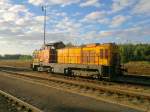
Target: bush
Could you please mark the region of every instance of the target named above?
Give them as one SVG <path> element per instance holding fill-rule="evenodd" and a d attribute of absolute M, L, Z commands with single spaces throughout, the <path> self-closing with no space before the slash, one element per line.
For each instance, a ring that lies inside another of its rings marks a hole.
<path fill-rule="evenodd" d="M 124 63 L 131 61 L 150 61 L 150 45 L 148 44 L 135 44 L 137 45 L 129 44 L 125 44 L 123 45 L 119 45 L 120 52 L 121 58 L 121 62 Z"/>

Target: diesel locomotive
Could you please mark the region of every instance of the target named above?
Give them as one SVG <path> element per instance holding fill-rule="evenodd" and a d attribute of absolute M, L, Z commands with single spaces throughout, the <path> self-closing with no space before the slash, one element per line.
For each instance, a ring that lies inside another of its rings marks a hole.
<path fill-rule="evenodd" d="M 33 53 L 33 60 L 31 66 L 33 70 L 38 71 L 47 71 L 53 73 L 60 73 L 69 76 L 81 76 L 99 78 L 99 79 L 104 78 L 111 80 L 115 79 L 118 75 L 122 74 L 121 71 L 120 57 L 118 47 L 115 43 L 107 43 L 101 44 L 97 43 L 84 45 L 80 46 L 70 47 L 65 47 L 64 43 L 62 42 L 57 42 L 53 43 L 44 44 L 40 50 L 35 50 Z"/>

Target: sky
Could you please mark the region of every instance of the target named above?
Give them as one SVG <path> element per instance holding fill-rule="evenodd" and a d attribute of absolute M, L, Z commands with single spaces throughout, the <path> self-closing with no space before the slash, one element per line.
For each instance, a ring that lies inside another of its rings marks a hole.
<path fill-rule="evenodd" d="M 60 41 L 66 43 L 70 42 L 76 45 L 84 44 L 89 43 L 108 43 L 113 42 L 118 44 L 129 43 L 134 43 L 132 44 L 141 43 L 150 43 L 150 0 L 0 0 L 0 49 L 0 55 L 9 54 L 32 54 L 33 50 L 38 49 L 42 46 L 43 42 L 43 27 L 44 13 L 41 8 L 44 4 L 48 7 L 46 8 L 47 12 L 47 18 L 46 23 L 47 21 L 46 32 L 46 43 Z"/>

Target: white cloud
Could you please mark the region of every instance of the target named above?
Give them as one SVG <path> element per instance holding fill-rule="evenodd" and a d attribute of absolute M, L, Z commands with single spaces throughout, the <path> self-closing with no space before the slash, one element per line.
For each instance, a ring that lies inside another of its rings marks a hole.
<path fill-rule="evenodd" d="M 56 24 L 55 30 L 67 33 L 71 34 L 75 34 L 80 30 L 81 24 L 80 23 L 76 23 L 76 22 L 72 20 L 67 17 L 66 17 L 60 21 Z"/>
<path fill-rule="evenodd" d="M 16 21 L 16 23 L 20 23 L 22 21 L 23 23 L 23 20 L 19 18 L 21 18 L 20 12 L 21 14 L 22 12 L 22 17 L 24 13 L 25 17 L 28 13 L 29 15 L 28 9 L 23 5 L 13 5 L 8 2 L 9 3 L 2 4 L 0 5 L 1 9 L 0 8 L 1 17 L 1 21 L 6 22 Z"/>
<path fill-rule="evenodd" d="M 55 12 L 55 16 L 62 16 L 63 17 L 67 16 L 67 13 L 63 12 L 59 13 L 61 12 Z"/>
<path fill-rule="evenodd" d="M 111 19 L 107 18 L 108 13 L 105 11 L 94 11 L 96 12 L 92 12 L 86 15 L 81 21 L 81 22 L 94 23 L 107 24 L 111 21 L 109 20 Z"/>
<path fill-rule="evenodd" d="M 110 27 L 118 27 L 126 21 L 129 17 L 127 15 L 126 17 L 121 15 L 116 15 L 118 16 L 113 17 L 112 21 L 110 25 Z"/>
<path fill-rule="evenodd" d="M 80 4 L 81 7 L 85 7 L 90 6 L 100 7 L 100 5 L 101 5 L 99 0 L 85 0 L 84 2 Z"/>
<path fill-rule="evenodd" d="M 15 20 L 17 15 L 15 13 L 9 12 L 5 12 L 5 14 L 4 12 L 2 16 L 5 21 L 14 21 Z"/>
<path fill-rule="evenodd" d="M 135 5 L 133 9 L 133 13 L 137 14 L 141 14 L 150 15 L 150 11 L 149 13 L 150 9 L 150 0 L 139 0 L 139 2 Z"/>
<path fill-rule="evenodd" d="M 129 6 L 133 5 L 134 2 L 135 4 L 135 0 L 113 0 L 112 7 L 112 12 L 116 12 L 124 9 L 128 7 Z"/>
<path fill-rule="evenodd" d="M 25 21 L 23 18 L 19 18 L 21 19 L 18 19 L 15 23 L 18 25 L 24 25 Z"/>
<path fill-rule="evenodd" d="M 106 12 L 102 11 L 97 11 L 93 12 L 85 16 L 87 17 L 84 17 L 88 20 L 96 20 L 101 18 L 105 16 L 106 14 Z"/>
<path fill-rule="evenodd" d="M 21 52 L 19 53 L 32 52 L 27 50 L 30 47 L 26 47 L 25 45 L 25 41 L 23 40 L 29 41 L 29 44 L 31 44 L 30 40 L 34 39 L 35 38 L 40 38 L 44 35 L 41 32 L 43 31 L 41 30 L 43 26 L 41 22 L 42 22 L 42 18 L 41 16 L 37 16 L 30 12 L 29 12 L 27 7 L 23 5 L 19 5 L 13 4 L 7 0 L 1 0 L 0 3 L 0 27 L 0 41 L 2 44 L 0 45 L 7 49 L 6 50 L 7 52 L 14 53 Z M 0 50 L 1 53 L 5 53 L 4 51 Z M 5 47 L 3 46 L 8 46 L 9 43 L 9 47 Z M 18 45 L 16 49 L 15 45 Z M 25 51 L 21 50 L 24 49 Z M 31 33 L 28 33 L 29 32 Z M 4 44 L 6 45 L 3 45 Z"/>
<path fill-rule="evenodd" d="M 106 18 L 102 18 L 104 19 L 100 19 L 99 18 L 98 23 L 103 24 L 109 24 L 110 23 L 110 19 Z"/>
<path fill-rule="evenodd" d="M 81 0 L 48 0 L 48 2 L 55 4 L 56 4 L 69 5 L 75 3 L 77 3 Z"/>
<path fill-rule="evenodd" d="M 95 31 L 91 31 L 87 32 L 85 34 L 81 35 L 82 39 L 86 42 L 88 41 L 99 37 L 98 33 Z"/>
<path fill-rule="evenodd" d="M 36 20 L 40 22 L 43 22 L 44 18 L 44 16 L 36 16 L 35 19 Z"/>
<path fill-rule="evenodd" d="M 27 12 L 29 10 L 23 5 L 14 5 L 7 10 L 11 12 L 17 12 L 15 13 L 20 12 Z"/>
<path fill-rule="evenodd" d="M 61 6 L 69 5 L 75 3 L 77 3 L 81 0 L 28 0 L 28 2 L 34 5 L 44 5 L 42 4 L 51 5 L 63 5 Z"/>
<path fill-rule="evenodd" d="M 0 5 L 3 5 L 9 3 L 9 0 L 0 0 Z"/>
<path fill-rule="evenodd" d="M 44 0 L 28 0 L 28 2 L 34 5 L 39 5 L 44 4 Z"/>
<path fill-rule="evenodd" d="M 0 16 L 0 26 L 4 26 L 2 27 L 0 27 L 0 42 L 4 44 L 9 44 L 9 49 L 8 47 L 7 52 L 12 53 L 19 53 L 17 52 L 24 53 L 30 53 L 36 48 L 40 47 L 41 44 L 42 46 L 43 36 L 43 16 L 36 15 L 30 12 L 29 11 L 25 6 L 16 5 L 9 3 L 4 3 L 0 8 L 0 14 L 3 16 Z M 56 41 L 61 41 L 59 40 L 68 41 L 71 39 L 73 42 L 74 40 L 74 39 L 78 38 L 78 33 L 81 24 L 77 23 L 73 20 L 68 18 L 66 13 L 57 11 L 55 12 L 52 11 L 47 18 L 47 27 L 46 38 L 47 42 Z M 54 25 L 50 25 L 52 27 L 54 27 L 54 29 L 49 29 L 49 23 L 50 22 L 54 23 L 52 24 Z M 58 17 L 60 17 L 61 15 L 61 19 L 59 20 L 55 19 Z M 7 53 L 1 50 L 0 50 L 1 53 Z M 29 49 L 31 43 L 33 47 Z M 18 45 L 17 49 L 16 47 L 15 49 L 15 45 Z M 35 45 L 34 43 L 38 43 L 37 42 L 39 43 Z M 51 19 L 49 18 L 54 17 Z M 5 45 L 3 45 L 3 46 L 7 46 Z M 51 21 L 56 21 L 54 22 Z M 2 44 L 0 45 L 1 46 L 2 46 Z"/>
<path fill-rule="evenodd" d="M 114 37 L 114 39 L 120 39 L 117 41 L 121 43 L 126 42 L 136 42 L 140 43 L 139 42 L 141 43 L 142 38 L 147 37 L 147 39 L 150 35 L 150 31 L 149 33 L 150 27 L 144 26 L 146 27 L 135 27 L 124 29 L 116 30 L 100 31 L 99 34 L 99 38 Z M 144 41 L 146 41 L 145 39 Z"/>

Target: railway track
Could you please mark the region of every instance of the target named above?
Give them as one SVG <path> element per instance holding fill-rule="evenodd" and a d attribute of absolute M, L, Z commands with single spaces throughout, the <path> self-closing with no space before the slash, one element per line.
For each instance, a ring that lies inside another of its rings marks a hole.
<path fill-rule="evenodd" d="M 10 68 L 5 67 L 1 69 L 10 70 L 10 71 L 12 70 L 16 73 L 18 71 L 20 72 L 18 73 L 28 74 L 26 75 L 31 75 L 31 74 L 35 76 L 40 76 L 46 78 L 47 78 L 51 77 L 64 79 L 69 80 L 83 82 L 90 84 L 94 84 L 94 86 L 99 86 L 99 85 L 103 86 L 107 86 L 113 88 L 118 88 L 124 90 L 126 87 L 126 90 L 131 91 L 138 92 L 142 93 L 141 92 L 145 93 L 150 94 L 150 87 L 146 85 L 147 86 L 143 85 L 135 84 L 132 83 L 132 84 L 125 82 L 113 82 L 101 81 L 87 78 L 75 77 L 70 77 L 58 74 L 48 74 L 44 72 L 37 72 L 33 71 L 35 72 L 32 71 L 28 68 L 29 69 L 25 68 L 26 69 L 21 68 L 22 69 L 24 70 L 22 71 L 21 72 L 20 68 L 12 67 L 13 68 L 9 67 Z M 16 69 L 13 69 L 14 68 Z"/>
<path fill-rule="evenodd" d="M 12 112 L 42 112 L 42 111 L 35 107 L 17 98 L 1 90 L 0 91 L 0 96 L 3 100 L 3 101 L 7 102 L 8 106 L 7 107 L 8 110 L 7 111 Z M 2 101 L 1 103 L 3 103 Z M 4 110 L 6 111 L 6 109 Z"/>
<path fill-rule="evenodd" d="M 88 83 L 99 85 L 105 86 L 114 87 L 114 86 L 121 89 L 121 88 L 124 89 L 125 88 L 130 91 L 130 90 L 134 91 L 133 90 L 136 92 L 144 92 L 150 94 L 150 87 L 146 85 L 142 85 L 130 83 L 122 82 L 115 82 L 101 81 L 93 79 L 87 78 L 74 77 L 70 77 L 61 75 L 58 75 L 54 74 L 56 75 L 51 75 L 51 77 L 62 78 L 70 80 L 74 80 L 83 82 Z"/>
<path fill-rule="evenodd" d="M 139 110 L 141 110 L 147 112 L 150 110 L 150 94 L 148 93 L 142 93 L 137 91 L 125 90 L 122 89 L 118 87 L 111 87 L 111 84 L 105 83 L 101 84 L 101 85 L 87 84 L 87 80 L 82 82 L 72 80 L 66 80 L 61 78 L 49 77 L 43 77 L 36 75 L 22 73 L 10 71 L 5 70 L 1 70 L 1 71 L 12 75 L 16 77 L 23 78 L 25 78 L 39 82 L 42 84 L 47 84 L 53 86 L 51 87 L 62 89 L 67 91 L 76 93 L 94 98 L 109 102 L 114 103 L 120 104 L 121 105 L 125 105 L 129 107 L 135 108 Z"/>
<path fill-rule="evenodd" d="M 8 70 L 19 71 L 32 71 L 32 69 L 27 67 L 19 67 L 7 66 L 0 66 L 0 69 Z"/>
<path fill-rule="evenodd" d="M 149 76 L 135 75 L 125 74 L 127 75 L 123 75 L 117 78 L 116 81 L 126 83 L 137 84 L 141 85 L 145 85 L 150 86 L 150 77 Z"/>
<path fill-rule="evenodd" d="M 131 75 L 126 73 L 125 75 L 120 76 L 115 79 L 115 82 L 122 83 L 126 83 L 130 84 L 139 85 L 150 86 L 150 77 L 149 76 L 137 75 Z M 6 66 L 0 66 L 0 69 L 8 70 L 17 71 L 23 71 L 32 72 L 32 69 L 30 68 L 24 67 L 20 67 Z M 98 83 L 97 82 L 99 83 L 99 81 L 91 80 L 83 78 L 79 78 L 84 81 L 87 80 L 85 81 L 96 83 L 94 82 Z M 73 79 L 71 77 L 65 76 L 64 77 L 64 78 L 68 78 Z M 105 85 L 107 83 L 108 84 L 106 81 Z M 110 85 L 110 82 L 109 83 Z"/>

